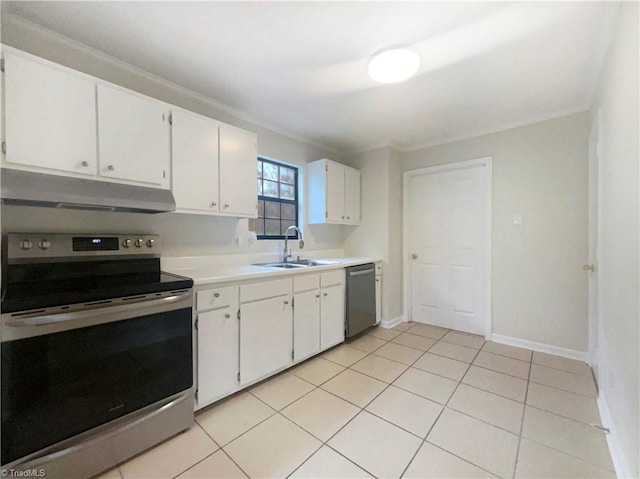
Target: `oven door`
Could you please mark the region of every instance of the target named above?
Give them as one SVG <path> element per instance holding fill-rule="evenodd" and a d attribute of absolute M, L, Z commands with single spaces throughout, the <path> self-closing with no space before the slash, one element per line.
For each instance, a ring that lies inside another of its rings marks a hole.
<path fill-rule="evenodd" d="M 192 296 L 189 290 L 136 297 L 116 305 L 92 305 L 82 309 L 50 314 L 46 311 L 2 314 L 1 374 L 2 428 L 1 463 L 6 466 L 62 441 L 107 423 L 192 387 Z"/>

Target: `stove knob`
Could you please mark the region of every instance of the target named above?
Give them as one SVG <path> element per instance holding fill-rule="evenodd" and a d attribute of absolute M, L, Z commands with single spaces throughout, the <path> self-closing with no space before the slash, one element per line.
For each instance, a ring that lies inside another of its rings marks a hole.
<path fill-rule="evenodd" d="M 141 248 L 144 242 L 142 239 L 136 239 L 134 243 L 135 247 L 140 248 Z"/>
<path fill-rule="evenodd" d="M 21 240 L 19 244 L 20 248 L 24 250 L 28 250 L 32 248 L 33 247 L 33 243 L 29 240 Z"/>
<path fill-rule="evenodd" d="M 125 239 L 122 244 L 123 247 L 126 248 L 130 248 L 132 243 L 133 242 L 129 239 Z"/>
<path fill-rule="evenodd" d="M 44 240 L 39 241 L 38 246 L 40 249 L 45 250 L 49 249 L 51 246 L 51 242 L 46 239 L 42 239 Z"/>
<path fill-rule="evenodd" d="M 154 245 L 155 241 L 152 239 L 148 239 L 146 243 L 147 247 L 152 248 Z"/>

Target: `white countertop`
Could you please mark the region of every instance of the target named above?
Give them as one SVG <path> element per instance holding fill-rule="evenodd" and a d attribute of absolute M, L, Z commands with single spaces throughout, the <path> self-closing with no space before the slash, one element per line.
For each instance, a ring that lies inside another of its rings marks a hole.
<path fill-rule="evenodd" d="M 378 258 L 356 257 L 335 257 L 329 258 L 310 255 L 308 259 L 333 262 L 329 264 L 309 267 L 285 268 L 258 266 L 249 263 L 243 264 L 237 260 L 233 261 L 228 261 L 219 257 L 211 257 L 207 256 L 199 257 L 163 258 L 162 263 L 162 269 L 167 272 L 189 277 L 194 280 L 194 285 L 199 285 L 256 279 L 305 273 L 320 272 L 378 261 Z"/>

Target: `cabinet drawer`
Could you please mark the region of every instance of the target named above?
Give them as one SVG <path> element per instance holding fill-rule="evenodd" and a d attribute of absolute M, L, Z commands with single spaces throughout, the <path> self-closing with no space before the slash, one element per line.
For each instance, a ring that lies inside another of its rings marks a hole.
<path fill-rule="evenodd" d="M 292 291 L 292 280 L 290 279 L 267 281 L 244 285 L 240 285 L 240 301 L 243 303 L 290 294 Z"/>
<path fill-rule="evenodd" d="M 375 265 L 375 274 L 377 275 L 381 275 L 382 273 L 382 262 L 376 262 Z"/>
<path fill-rule="evenodd" d="M 343 284 L 345 279 L 345 273 L 344 269 L 338 269 L 338 270 L 327 272 L 321 274 L 321 285 L 323 288 L 327 286 L 338 284 Z"/>
<path fill-rule="evenodd" d="M 294 276 L 293 281 L 293 288 L 294 292 L 309 291 L 307 290 L 318 289 L 320 286 L 320 275 L 316 274 L 308 275 Z"/>
<path fill-rule="evenodd" d="M 196 309 L 199 311 L 220 308 L 229 306 L 237 302 L 237 287 L 230 286 L 221 288 L 201 290 L 196 292 Z"/>

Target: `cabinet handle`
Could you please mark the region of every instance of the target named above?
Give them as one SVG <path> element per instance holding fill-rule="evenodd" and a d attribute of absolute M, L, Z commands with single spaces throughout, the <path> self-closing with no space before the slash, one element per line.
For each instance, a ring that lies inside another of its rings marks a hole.
<path fill-rule="evenodd" d="M 287 305 L 289 304 L 289 301 L 284 301 L 284 304 Z"/>
<path fill-rule="evenodd" d="M 345 219 L 344 215 L 343 217 L 342 215 L 341 219 Z"/>
<path fill-rule="evenodd" d="M 350 219 L 350 216 L 348 216 L 347 219 Z"/>
<path fill-rule="evenodd" d="M 227 208 L 230 206 L 227 202 L 225 205 L 224 203 L 224 207 Z"/>
<path fill-rule="evenodd" d="M 216 202 L 212 202 L 210 206 L 211 207 L 216 207 L 217 205 L 217 203 Z"/>
<path fill-rule="evenodd" d="M 315 296 L 316 298 L 320 298 L 320 294 L 316 294 Z"/>
<path fill-rule="evenodd" d="M 220 296 L 220 293 L 214 293 L 214 297 L 217 298 Z"/>
<path fill-rule="evenodd" d="M 116 170 L 115 169 L 115 166 L 113 165 L 108 165 L 107 168 L 107 170 L 112 171 Z"/>
<path fill-rule="evenodd" d="M 89 165 L 90 164 L 86 161 L 82 161 L 81 164 L 82 167 L 88 167 Z"/>
<path fill-rule="evenodd" d="M 230 314 L 228 313 L 226 313 L 225 316 L 225 318 L 228 318 L 226 319 L 230 318 Z"/>
<path fill-rule="evenodd" d="M 328 293 L 327 294 L 326 292 L 322 294 L 326 297 L 328 296 Z"/>

